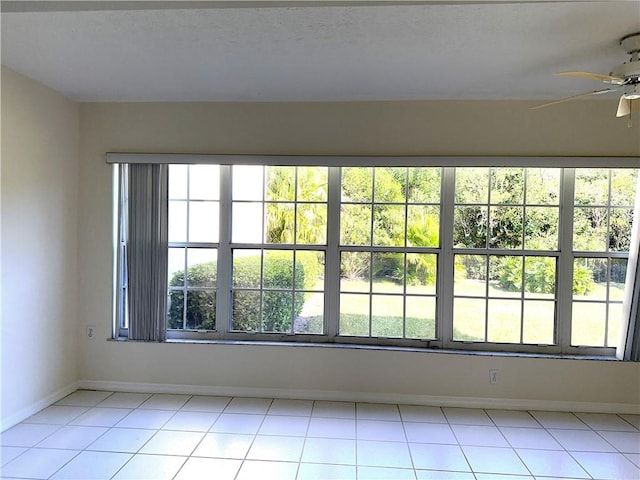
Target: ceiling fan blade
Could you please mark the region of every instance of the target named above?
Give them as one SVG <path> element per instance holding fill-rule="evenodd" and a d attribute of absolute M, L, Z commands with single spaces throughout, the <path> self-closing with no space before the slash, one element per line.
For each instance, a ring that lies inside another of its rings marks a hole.
<path fill-rule="evenodd" d="M 562 103 L 576 99 L 593 95 L 598 95 L 610 92 L 616 91 L 618 89 L 612 89 L 608 88 L 606 89 L 602 89 L 575 95 L 567 97 L 547 103 L 540 105 L 535 106 L 530 109 L 538 109 Z"/>
<path fill-rule="evenodd" d="M 604 82 L 608 83 L 619 84 L 623 84 L 625 79 L 609 75 L 600 74 L 578 71 L 568 71 L 566 72 L 558 72 L 553 75 L 561 76 L 574 77 L 585 78 Z"/>
<path fill-rule="evenodd" d="M 620 98 L 616 115 L 616 117 L 620 117 L 628 115 L 630 115 L 631 111 L 631 101 L 627 99 L 626 99 L 623 94 Z"/>

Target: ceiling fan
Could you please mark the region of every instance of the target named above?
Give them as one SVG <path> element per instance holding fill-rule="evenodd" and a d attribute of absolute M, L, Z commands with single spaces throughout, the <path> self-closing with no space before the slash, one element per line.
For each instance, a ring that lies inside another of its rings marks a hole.
<path fill-rule="evenodd" d="M 577 71 L 558 72 L 554 75 L 562 76 L 586 78 L 603 82 L 612 86 L 610 87 L 575 95 L 540 105 L 531 108 L 534 109 L 542 108 L 580 98 L 623 90 L 615 117 L 621 117 L 640 111 L 640 32 L 627 35 L 620 40 L 620 44 L 631 57 L 629 61 L 617 66 L 608 75 Z"/>

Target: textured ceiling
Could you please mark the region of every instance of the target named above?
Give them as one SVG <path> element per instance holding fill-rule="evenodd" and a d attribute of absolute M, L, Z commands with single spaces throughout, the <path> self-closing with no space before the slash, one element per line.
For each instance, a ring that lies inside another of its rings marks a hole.
<path fill-rule="evenodd" d="M 427 2 L 396 4 L 351 1 L 332 5 L 321 2 L 238 2 L 232 3 L 184 2 L 138 4 L 101 1 L 99 9 L 85 7 L 91 2 L 57 2 L 58 8 L 43 8 L 41 3 L 21 2 L 25 8 L 13 8 L 20 2 L 3 2 L 1 33 L 1 63 L 78 101 L 309 101 L 445 99 L 550 99 L 602 88 L 598 81 L 553 77 L 554 71 L 579 70 L 606 73 L 629 57 L 617 43 L 620 37 L 640 30 L 640 1 Z"/>

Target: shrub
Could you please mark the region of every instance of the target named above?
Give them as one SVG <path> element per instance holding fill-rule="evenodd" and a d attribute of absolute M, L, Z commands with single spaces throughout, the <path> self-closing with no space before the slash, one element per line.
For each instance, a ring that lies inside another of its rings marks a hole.
<path fill-rule="evenodd" d="M 215 329 L 216 309 L 216 291 L 198 291 L 188 290 L 187 295 L 186 329 Z M 188 274 L 189 286 L 208 287 L 215 287 L 216 283 L 217 267 L 217 262 L 207 262 L 189 267 Z M 169 295 L 170 301 L 169 308 L 168 329 L 183 329 L 184 291 L 172 290 Z M 184 271 L 175 273 L 169 282 L 169 286 L 184 286 Z"/>

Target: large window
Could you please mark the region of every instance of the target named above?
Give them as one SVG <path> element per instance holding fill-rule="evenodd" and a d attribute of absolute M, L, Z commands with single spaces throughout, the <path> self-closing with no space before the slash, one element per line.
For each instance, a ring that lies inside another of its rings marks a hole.
<path fill-rule="evenodd" d="M 176 164 L 169 166 L 168 217 L 168 291 L 167 326 L 169 338 L 234 339 L 360 343 L 441 348 L 560 353 L 611 354 L 618 343 L 623 320 L 624 291 L 638 173 L 636 169 L 503 166 L 490 167 L 396 166 L 346 166 L 198 165 Z M 126 291 L 126 195 L 120 195 L 119 290 Z M 125 294 L 120 294 L 117 312 L 121 333 L 126 334 L 128 318 Z M 126 166 L 122 166 L 121 184 L 126 183 Z"/>

